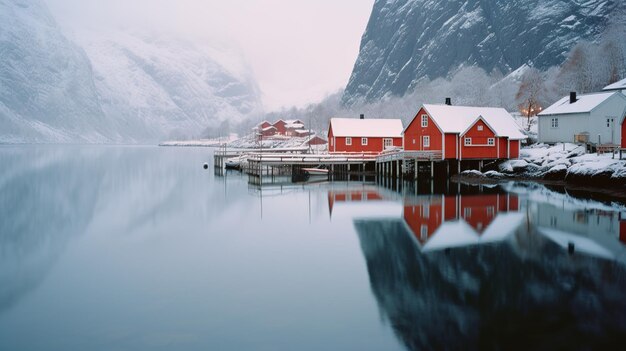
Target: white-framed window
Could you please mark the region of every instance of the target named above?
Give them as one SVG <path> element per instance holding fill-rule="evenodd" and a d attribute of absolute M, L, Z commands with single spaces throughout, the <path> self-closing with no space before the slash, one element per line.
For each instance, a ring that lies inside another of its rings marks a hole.
<path fill-rule="evenodd" d="M 492 217 L 495 215 L 495 208 L 491 206 L 492 207 L 487 207 L 487 216 Z"/>
<path fill-rule="evenodd" d="M 430 147 L 430 136 L 423 136 L 423 147 Z"/>
<path fill-rule="evenodd" d="M 422 218 L 429 218 L 429 214 L 430 210 L 429 206 L 426 206 L 426 205 L 422 207 Z"/>
<path fill-rule="evenodd" d="M 330 146 L 333 146 L 333 139 L 335 138 L 328 138 L 330 139 L 329 142 L 330 142 Z"/>
<path fill-rule="evenodd" d="M 471 209 L 470 207 L 466 207 L 464 210 L 464 218 L 466 218 L 466 219 L 471 217 L 472 213 Z"/>
<path fill-rule="evenodd" d="M 385 149 L 390 148 L 393 146 L 393 139 L 389 138 L 386 138 L 383 140 L 384 146 Z"/>
<path fill-rule="evenodd" d="M 416 140 L 414 137 L 412 140 L 412 144 L 416 144 Z"/>
<path fill-rule="evenodd" d="M 477 128 L 478 131 L 483 131 L 483 125 L 478 125 Z"/>
<path fill-rule="evenodd" d="M 607 120 L 607 128 L 610 128 L 614 120 L 615 119 L 610 118 L 608 119 Z"/>
<path fill-rule="evenodd" d="M 559 122 L 558 118 L 552 118 L 551 121 L 551 127 L 554 128 L 558 128 L 559 124 Z"/>
<path fill-rule="evenodd" d="M 465 138 L 464 141 L 465 146 L 473 145 L 472 144 L 472 138 Z"/>
<path fill-rule="evenodd" d="M 426 240 L 428 237 L 428 226 L 426 225 L 421 225 L 420 228 L 420 236 L 421 240 Z"/>
<path fill-rule="evenodd" d="M 428 115 L 424 114 L 421 117 L 421 127 L 428 127 Z"/>
<path fill-rule="evenodd" d="M 488 138 L 487 143 L 490 147 L 491 146 L 495 145 L 495 139 L 493 138 Z"/>
<path fill-rule="evenodd" d="M 361 139 L 361 143 L 363 146 L 367 146 L 368 144 L 368 138 L 363 138 Z"/>
<path fill-rule="evenodd" d="M 346 145 L 351 146 L 352 144 L 352 138 L 350 137 L 346 137 L 345 141 L 346 143 Z"/>

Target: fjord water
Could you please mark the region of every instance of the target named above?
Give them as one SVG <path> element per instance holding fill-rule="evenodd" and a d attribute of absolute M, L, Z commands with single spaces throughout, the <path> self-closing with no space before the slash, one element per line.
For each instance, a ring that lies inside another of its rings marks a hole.
<path fill-rule="evenodd" d="M 95 146 L 0 146 L 0 350 L 366 350 L 524 348 L 594 348 L 626 341 L 626 251 L 626 222 L 619 205 L 597 203 L 531 184 L 511 184 L 488 186 L 405 187 L 398 192 L 372 183 L 351 182 L 295 184 L 281 183 L 260 187 L 249 185 L 246 177 L 234 172 L 219 177 L 201 165 L 212 160 L 211 149 Z"/>

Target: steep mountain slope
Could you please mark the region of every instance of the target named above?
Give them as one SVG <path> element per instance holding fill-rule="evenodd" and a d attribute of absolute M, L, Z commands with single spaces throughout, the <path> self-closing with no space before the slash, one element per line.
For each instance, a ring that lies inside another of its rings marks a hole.
<path fill-rule="evenodd" d="M 89 61 L 82 51 L 64 37 L 44 4 L 37 0 L 0 0 L 0 142 L 17 142 L 30 141 L 35 142 L 83 140 L 106 141 L 107 128 L 103 122 L 104 115 L 99 105 Z"/>
<path fill-rule="evenodd" d="M 568 50 L 580 39 L 595 39 L 606 27 L 609 16 L 622 2 L 614 0 L 457 0 L 445 1 L 423 0 L 376 0 L 370 20 L 362 40 L 360 53 L 342 99 L 344 103 L 351 104 L 361 99 L 372 101 L 391 94 L 400 96 L 411 90 L 419 79 L 442 77 L 461 66 L 477 65 L 489 72 L 495 68 L 504 73 L 514 70 L 527 62 L 541 69 L 562 63 Z"/>
<path fill-rule="evenodd" d="M 240 59 L 228 53 L 167 37 L 133 33 L 109 32 L 104 33 L 82 32 L 75 38 L 85 50 L 92 63 L 95 74 L 95 83 L 103 110 L 109 119 L 128 124 L 130 129 L 136 130 L 144 138 L 176 138 L 196 136 L 213 123 L 227 120 L 236 122 L 261 109 L 260 93 L 244 64 L 239 63 Z"/>
<path fill-rule="evenodd" d="M 68 39 L 41 0 L 0 0 L 0 143 L 27 142 L 150 143 L 169 138 L 199 136 L 203 130 L 226 120 L 236 122 L 261 109 L 260 94 L 245 65 L 241 64 L 238 56 L 208 47 L 183 42 L 178 39 L 115 32 L 99 33 L 79 31 Z"/>

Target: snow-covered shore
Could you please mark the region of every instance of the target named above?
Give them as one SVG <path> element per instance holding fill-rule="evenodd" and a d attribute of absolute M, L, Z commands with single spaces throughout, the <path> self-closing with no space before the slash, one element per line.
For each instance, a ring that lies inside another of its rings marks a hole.
<path fill-rule="evenodd" d="M 568 143 L 554 145 L 536 144 L 521 150 L 519 159 L 506 161 L 500 164 L 497 170 L 493 170 L 483 173 L 476 171 L 465 171 L 460 176 L 477 177 L 483 177 L 496 179 L 505 178 L 515 178 L 538 179 L 557 181 L 595 186 L 607 186 L 626 185 L 626 160 L 621 160 L 610 153 L 606 154 L 586 153 L 584 146 Z"/>

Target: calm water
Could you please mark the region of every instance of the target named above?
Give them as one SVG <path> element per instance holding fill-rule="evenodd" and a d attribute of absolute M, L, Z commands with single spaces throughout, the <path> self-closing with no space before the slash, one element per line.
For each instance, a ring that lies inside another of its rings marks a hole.
<path fill-rule="evenodd" d="M 344 350 L 598 348 L 626 342 L 626 208 L 573 197 L 538 185 L 510 184 L 495 187 L 405 186 L 400 192 L 370 183 L 353 182 L 249 186 L 246 177 L 232 172 L 221 178 L 200 167 L 211 158 L 209 149 L 138 147 L 0 146 L 0 350 Z"/>

